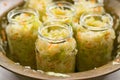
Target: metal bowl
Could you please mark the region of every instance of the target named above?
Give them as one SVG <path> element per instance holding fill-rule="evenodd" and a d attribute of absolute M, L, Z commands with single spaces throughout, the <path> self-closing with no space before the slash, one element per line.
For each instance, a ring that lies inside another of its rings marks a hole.
<path fill-rule="evenodd" d="M 17 74 L 28 77 L 36 79 L 51 79 L 51 80 L 55 79 L 59 80 L 58 79 L 66 80 L 66 79 L 68 80 L 73 79 L 71 80 L 78 79 L 80 80 L 93 78 L 109 74 L 116 71 L 120 69 L 120 56 L 116 56 L 118 57 L 116 58 L 112 61 L 107 64 L 93 70 L 86 71 L 82 72 L 70 73 L 59 76 L 52 75 L 52 76 L 47 74 L 46 72 L 31 70 L 33 69 L 25 68 L 25 67 L 18 64 L 12 61 L 7 57 L 6 57 L 2 51 L 0 53 L 0 66 L 1 66 L 6 69 Z M 120 0 L 105 0 L 105 6 L 107 10 L 111 12 L 111 14 L 118 14 L 116 15 L 120 16 L 120 9 L 119 11 L 120 5 Z M 114 27 L 114 28 L 116 31 L 116 35 L 119 36 L 120 29 L 118 28 L 120 27 Z M 116 55 L 118 43 L 115 43 L 115 50 L 112 52 L 114 53 L 113 56 Z M 117 20 L 114 21 L 117 22 Z M 116 24 L 117 26 L 117 23 Z M 116 40 L 117 42 L 117 39 Z"/>

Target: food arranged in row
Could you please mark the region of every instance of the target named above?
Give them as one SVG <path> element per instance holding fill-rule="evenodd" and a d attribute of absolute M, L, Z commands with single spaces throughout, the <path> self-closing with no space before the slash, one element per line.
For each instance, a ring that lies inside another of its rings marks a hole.
<path fill-rule="evenodd" d="M 106 13 L 104 8 L 103 7 L 103 2 L 99 0 L 79 0 L 74 1 L 74 4 L 65 1 L 61 1 L 53 2 L 49 0 L 46 1 L 42 0 L 30 0 L 25 4 L 24 8 L 15 9 L 9 12 L 8 15 L 8 19 L 9 23 L 6 29 L 6 30 L 8 41 L 10 51 L 10 55 L 9 57 L 16 62 L 20 62 L 22 65 L 27 66 L 31 66 L 33 69 L 37 69 L 45 71 L 50 71 L 62 73 L 71 73 L 76 71 L 83 71 L 93 69 L 97 67 L 101 66 L 107 63 L 112 59 L 112 55 L 113 45 L 115 37 L 115 32 L 113 29 L 113 18 L 109 15 L 111 14 Z"/>
<path fill-rule="evenodd" d="M 43 26 L 39 31 L 39 36 L 37 41 L 36 42 L 36 55 L 37 65 L 37 69 L 40 69 L 46 71 L 51 71 L 65 73 L 74 72 L 75 70 L 75 62 L 77 50 L 76 49 L 76 42 L 72 35 L 72 33 L 73 33 L 70 25 L 63 24 L 52 22 L 54 23 L 48 23 L 44 24 L 44 28 Z"/>
<path fill-rule="evenodd" d="M 17 62 L 19 62 L 23 65 L 28 65 L 32 67 L 33 68 L 37 67 L 36 66 L 35 59 L 35 55 L 34 51 L 35 45 L 34 45 L 38 35 L 38 30 L 39 26 L 43 25 L 42 24 L 39 20 L 37 12 L 31 9 L 18 9 L 11 11 L 8 15 L 8 19 L 9 23 L 6 29 L 6 30 L 8 41 L 9 46 L 10 50 L 10 55 L 9 57 L 13 60 Z"/>
<path fill-rule="evenodd" d="M 113 29 L 112 28 L 113 24 L 113 20 L 111 16 L 110 15 L 105 13 L 106 14 L 86 14 L 81 16 L 80 25 L 77 26 L 77 29 L 75 37 L 77 42 L 78 49 L 77 60 L 78 64 L 77 62 L 77 67 L 78 71 L 82 71 L 92 69 L 96 67 L 102 66 L 103 65 L 107 63 L 112 59 L 111 54 L 113 49 L 113 45 L 115 37 L 115 33 Z"/>

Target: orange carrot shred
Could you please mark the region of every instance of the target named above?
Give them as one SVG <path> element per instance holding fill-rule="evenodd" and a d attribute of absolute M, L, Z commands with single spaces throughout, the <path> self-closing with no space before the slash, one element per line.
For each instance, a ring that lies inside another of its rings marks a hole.
<path fill-rule="evenodd" d="M 49 44 L 48 49 L 51 48 L 52 44 Z"/>

